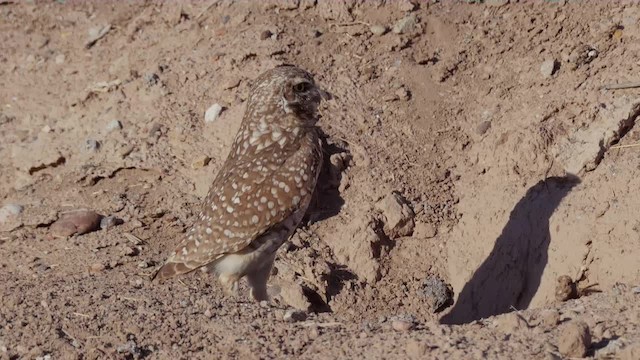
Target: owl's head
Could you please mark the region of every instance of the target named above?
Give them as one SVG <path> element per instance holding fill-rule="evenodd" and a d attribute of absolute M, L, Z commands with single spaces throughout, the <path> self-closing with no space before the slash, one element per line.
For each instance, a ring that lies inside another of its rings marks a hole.
<path fill-rule="evenodd" d="M 288 114 L 293 113 L 302 120 L 306 122 L 315 122 L 317 119 L 317 110 L 319 105 L 322 100 L 328 97 L 327 93 L 317 86 L 312 75 L 308 72 L 293 65 L 280 65 L 264 73 L 256 79 L 251 94 L 250 102 L 255 106 L 265 105 L 278 107 L 278 110 L 283 111 Z"/>

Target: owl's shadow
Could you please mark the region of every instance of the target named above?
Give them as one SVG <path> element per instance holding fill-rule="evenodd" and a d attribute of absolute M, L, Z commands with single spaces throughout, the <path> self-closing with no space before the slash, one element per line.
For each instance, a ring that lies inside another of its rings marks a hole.
<path fill-rule="evenodd" d="M 328 219 L 338 214 L 345 202 L 340 194 L 339 187 L 341 180 L 342 172 L 335 169 L 330 162 L 331 155 L 349 152 L 345 145 L 338 141 L 333 141 L 323 131 L 319 130 L 323 146 L 323 162 L 316 187 L 309 207 L 303 219 L 303 224 L 307 225 Z"/>

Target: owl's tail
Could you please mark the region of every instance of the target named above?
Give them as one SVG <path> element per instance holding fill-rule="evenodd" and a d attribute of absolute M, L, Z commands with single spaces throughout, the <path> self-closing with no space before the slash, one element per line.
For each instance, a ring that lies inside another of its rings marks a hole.
<path fill-rule="evenodd" d="M 189 266 L 190 264 L 183 262 L 174 262 L 168 261 L 157 270 L 153 275 L 151 281 L 157 279 L 161 282 L 175 276 L 188 273 L 198 268 L 198 266 Z"/>

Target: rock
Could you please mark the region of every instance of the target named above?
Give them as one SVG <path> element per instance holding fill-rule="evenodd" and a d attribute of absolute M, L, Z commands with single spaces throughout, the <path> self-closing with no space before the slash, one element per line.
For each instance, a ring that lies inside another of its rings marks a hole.
<path fill-rule="evenodd" d="M 266 40 L 270 38 L 274 34 L 269 30 L 265 30 L 260 33 L 260 39 L 262 40 Z"/>
<path fill-rule="evenodd" d="M 508 334 L 513 333 L 517 331 L 523 327 L 526 327 L 526 324 L 517 312 L 512 312 L 499 316 L 494 322 L 497 328 L 501 331 Z"/>
<path fill-rule="evenodd" d="M 24 209 L 23 206 L 16 204 L 7 204 L 0 208 L 0 223 L 2 223 L 6 222 L 9 218 L 18 216 L 18 215 L 22 213 Z"/>
<path fill-rule="evenodd" d="M 91 139 L 87 139 L 85 143 L 85 148 L 87 151 L 94 152 L 98 151 L 100 147 L 100 142 L 96 140 Z"/>
<path fill-rule="evenodd" d="M 480 135 L 484 135 L 491 127 L 492 124 L 491 121 L 487 120 L 480 123 L 476 128 L 476 134 Z"/>
<path fill-rule="evenodd" d="M 640 343 L 632 343 L 634 344 L 630 344 L 619 352 L 619 359 L 622 360 L 635 360 L 640 359 Z"/>
<path fill-rule="evenodd" d="M 546 78 L 550 78 L 555 72 L 557 68 L 558 62 L 554 59 L 550 59 L 543 62 L 540 67 L 540 71 L 543 77 Z"/>
<path fill-rule="evenodd" d="M 415 26 L 417 22 L 417 18 L 416 18 L 415 14 L 411 14 L 399 20 L 394 24 L 392 31 L 396 34 L 402 34 L 412 31 Z"/>
<path fill-rule="evenodd" d="M 558 348 L 561 354 L 567 357 L 576 358 L 581 358 L 586 356 L 587 352 L 591 345 L 591 337 L 587 324 L 581 321 L 572 321 L 562 328 L 560 332 L 560 336 L 558 346 Z"/>
<path fill-rule="evenodd" d="M 100 263 L 95 263 L 90 266 L 89 272 L 92 273 L 98 273 L 105 270 L 106 268 L 106 266 L 104 264 Z"/>
<path fill-rule="evenodd" d="M 122 123 L 118 120 L 112 120 L 106 125 L 105 129 L 109 132 L 116 130 L 120 130 L 123 128 Z"/>
<path fill-rule="evenodd" d="M 220 114 L 223 110 L 222 106 L 216 103 L 215 102 L 205 113 L 205 122 L 207 123 L 211 123 L 215 121 L 216 121 Z"/>
<path fill-rule="evenodd" d="M 570 299 L 574 299 L 578 297 L 576 285 L 570 277 L 566 275 L 558 276 L 555 291 L 555 296 L 558 301 L 566 301 Z"/>
<path fill-rule="evenodd" d="M 596 350 L 594 354 L 594 359 L 620 359 L 624 358 L 619 354 L 623 349 L 627 348 L 627 343 L 621 338 L 607 340 L 606 346 L 605 346 Z M 640 353 L 638 352 L 637 356 L 629 359 L 639 359 Z"/>
<path fill-rule="evenodd" d="M 373 35 L 380 36 L 385 34 L 386 32 L 387 34 L 388 29 L 386 26 L 380 25 L 372 25 L 369 30 Z"/>
<path fill-rule="evenodd" d="M 281 289 L 280 294 L 284 302 L 290 306 L 300 310 L 309 311 L 311 304 L 305 295 L 302 286 L 294 282 L 289 282 L 291 283 L 284 284 Z"/>
<path fill-rule="evenodd" d="M 411 330 L 415 327 L 416 321 L 415 316 L 408 314 L 403 315 L 395 316 L 391 318 L 391 326 L 394 330 L 403 332 Z"/>
<path fill-rule="evenodd" d="M 406 200 L 400 195 L 396 193 L 391 193 L 376 204 L 375 207 L 381 212 L 385 219 L 385 223 L 384 230 L 389 238 L 394 239 L 398 237 L 411 235 L 414 229 L 414 212 L 408 205 Z"/>
<path fill-rule="evenodd" d="M 551 329 L 555 328 L 560 321 L 560 315 L 558 311 L 554 309 L 548 309 L 542 311 L 539 316 L 539 324 L 543 326 L 546 329 Z"/>
<path fill-rule="evenodd" d="M 453 303 L 453 291 L 450 285 L 446 283 L 442 280 L 435 276 L 429 276 L 424 281 L 420 289 L 418 289 L 418 295 L 426 298 L 434 313 L 442 311 Z"/>
<path fill-rule="evenodd" d="M 114 216 L 106 216 L 101 219 L 100 224 L 100 229 L 105 230 L 114 227 L 123 223 L 124 222 L 120 219 Z"/>
<path fill-rule="evenodd" d="M 411 93 L 404 87 L 400 87 L 395 91 L 395 95 L 399 98 L 398 99 L 405 101 L 409 100 L 411 96 Z"/>
<path fill-rule="evenodd" d="M 307 312 L 296 309 L 290 309 L 285 312 L 283 319 L 286 322 L 290 322 L 290 323 L 302 321 L 306 320 L 307 316 Z"/>
<path fill-rule="evenodd" d="M 392 328 L 397 331 L 407 331 L 411 330 L 414 326 L 415 325 L 411 322 L 403 320 L 393 320 L 391 323 Z"/>
<path fill-rule="evenodd" d="M 52 234 L 57 237 L 68 237 L 76 234 L 80 235 L 97 230 L 99 227 L 102 216 L 91 210 L 76 210 L 64 214 L 61 218 L 53 223 L 49 228 Z"/>
<path fill-rule="evenodd" d="M 64 54 L 58 54 L 55 58 L 55 63 L 59 65 L 64 63 L 66 58 Z"/>
<path fill-rule="evenodd" d="M 400 10 L 405 12 L 409 12 L 414 10 L 417 8 L 417 4 L 414 1 L 410 0 L 400 0 L 398 5 Z"/>
<path fill-rule="evenodd" d="M 191 167 L 194 169 L 198 169 L 202 168 L 206 166 L 210 163 L 211 158 L 210 157 L 205 155 L 202 155 L 198 157 L 192 162 Z"/>

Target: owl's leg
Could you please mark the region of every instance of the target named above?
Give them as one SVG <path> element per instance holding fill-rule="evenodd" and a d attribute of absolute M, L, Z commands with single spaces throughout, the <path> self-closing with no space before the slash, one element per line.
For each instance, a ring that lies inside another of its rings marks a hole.
<path fill-rule="evenodd" d="M 250 288 L 250 293 L 253 299 L 258 302 L 263 301 L 268 301 L 269 297 L 267 291 L 267 282 L 270 276 L 274 262 L 275 258 L 275 254 L 268 259 L 265 260 L 265 261 L 260 267 L 249 273 L 247 275 L 248 284 Z"/>
<path fill-rule="evenodd" d="M 219 282 L 221 283 L 223 290 L 227 296 L 234 296 L 237 294 L 239 277 L 235 274 L 224 273 L 219 275 Z"/>

